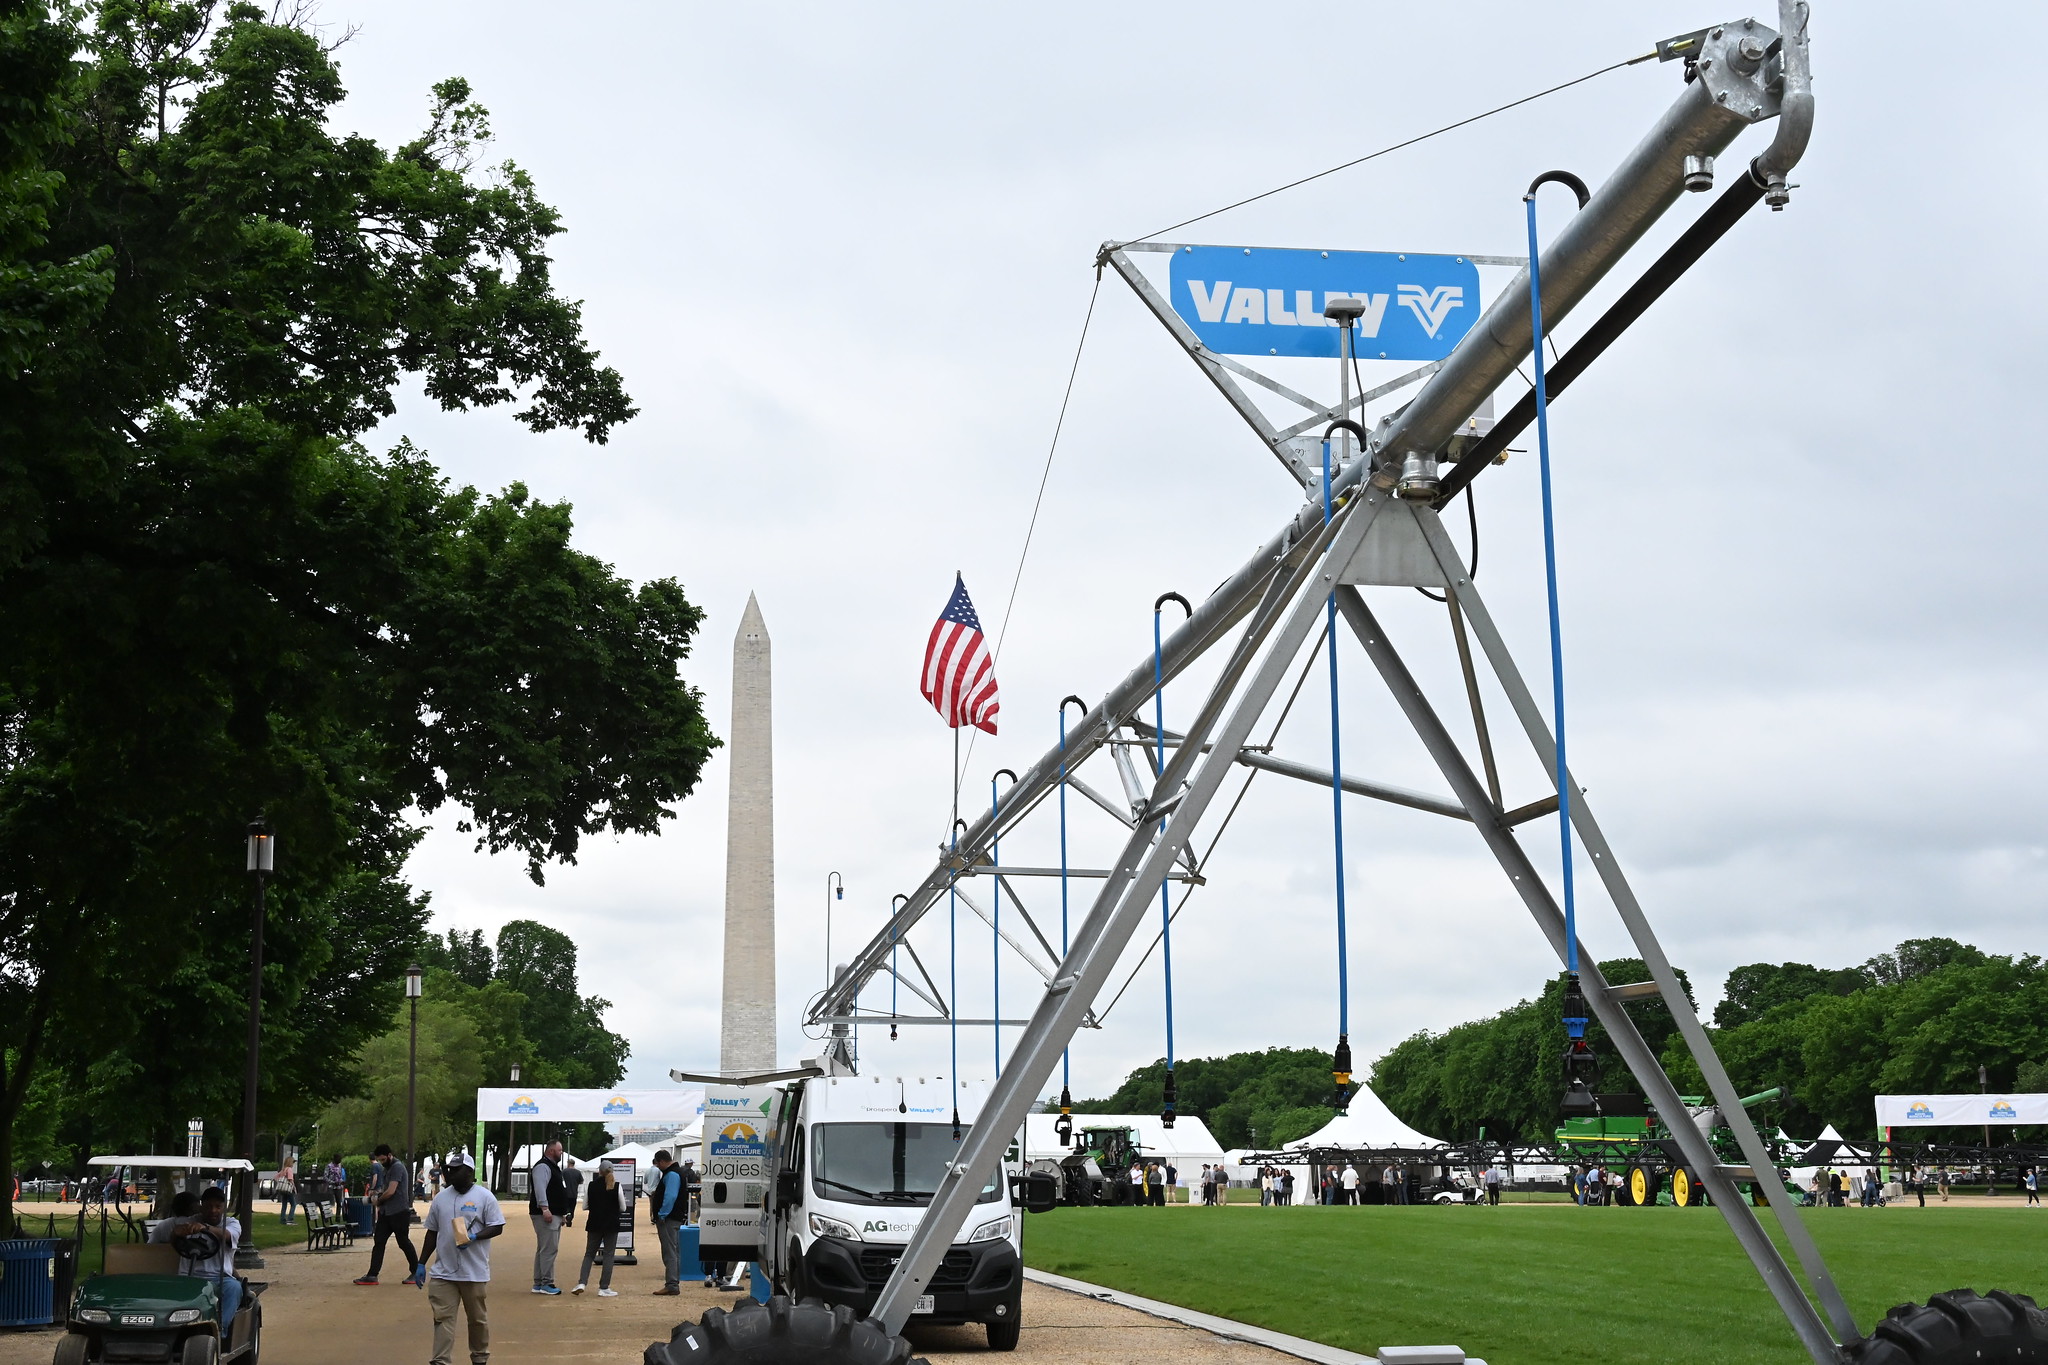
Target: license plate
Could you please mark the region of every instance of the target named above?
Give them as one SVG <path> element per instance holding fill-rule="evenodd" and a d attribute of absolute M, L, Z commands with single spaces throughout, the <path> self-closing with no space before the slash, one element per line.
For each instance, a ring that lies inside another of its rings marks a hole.
<path fill-rule="evenodd" d="M 154 1324 L 154 1314 L 142 1314 L 130 1313 L 121 1315 L 121 1321 L 123 1325 L 131 1325 L 148 1326 Z"/>
<path fill-rule="evenodd" d="M 923 1295 L 916 1298 L 912 1314 L 931 1314 L 935 1312 L 935 1296 L 929 1295 Z"/>

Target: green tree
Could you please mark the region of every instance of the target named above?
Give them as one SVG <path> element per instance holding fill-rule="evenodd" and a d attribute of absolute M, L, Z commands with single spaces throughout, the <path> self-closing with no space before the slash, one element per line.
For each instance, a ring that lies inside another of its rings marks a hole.
<path fill-rule="evenodd" d="M 402 880 L 418 817 L 454 801 L 482 848 L 518 853 L 535 879 L 596 831 L 654 832 L 693 788 L 715 740 L 679 667 L 702 617 L 674 581 L 630 585 L 572 545 L 568 507 L 452 486 L 408 443 L 378 454 L 360 444 L 410 378 L 449 410 L 513 403 L 529 429 L 573 428 L 597 442 L 634 413 L 620 380 L 584 341 L 578 306 L 553 290 L 547 246 L 562 225 L 516 164 L 483 165 L 489 122 L 459 79 L 435 87 L 423 136 L 392 150 L 328 127 L 344 86 L 316 36 L 251 5 L 106 0 L 73 8 L 0 5 L 0 639 L 0 1041 L 0 1170 L 42 1067 L 62 1070 L 87 1133 L 171 1134 L 194 1111 L 221 1132 L 235 1128 L 249 907 L 240 827 L 261 811 L 280 832 L 266 934 L 264 1126 L 273 1130 L 347 1088 L 343 1058 L 384 1028 L 426 907 Z"/>
<path fill-rule="evenodd" d="M 1279 1144 L 1310 1134 L 1335 1116 L 1330 1054 L 1308 1049 L 1275 1048 L 1211 1058 L 1178 1059 L 1175 1068 L 1177 1113 L 1202 1119 L 1225 1149 Z M 1079 1101 L 1073 1107 L 1076 1113 L 1157 1113 L 1163 1108 L 1165 1063 L 1163 1058 L 1132 1071 L 1116 1092 L 1106 1099 Z"/>
<path fill-rule="evenodd" d="M 415 1147 L 420 1154 L 443 1150 L 468 1141 L 473 1130 L 475 1091 L 485 1076 L 475 1025 L 456 1002 L 425 998 L 419 1006 L 415 1132 Z M 322 1147 L 335 1152 L 369 1152 L 379 1141 L 402 1147 L 406 1125 L 411 1034 L 407 1010 L 401 1007 L 394 1027 L 364 1043 L 352 1060 L 363 1085 L 363 1094 L 334 1102 L 320 1117 Z"/>
<path fill-rule="evenodd" d="M 1758 963 L 1735 967 L 1724 981 L 1723 998 L 1717 1005 L 1713 1016 L 1715 1025 L 1728 1029 L 1760 1018 L 1772 1009 L 1823 994 L 1846 995 L 1864 987 L 1868 979 L 1857 969 L 1830 970 L 1795 962 L 1778 964 Z"/>

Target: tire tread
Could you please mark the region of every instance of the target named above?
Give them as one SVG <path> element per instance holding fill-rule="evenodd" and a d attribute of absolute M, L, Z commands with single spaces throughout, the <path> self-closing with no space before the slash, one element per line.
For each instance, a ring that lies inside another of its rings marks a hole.
<path fill-rule="evenodd" d="M 857 1319 L 850 1308 L 809 1297 L 796 1303 L 778 1293 L 765 1304 L 746 1303 L 731 1310 L 709 1308 L 696 1323 L 682 1322 L 673 1330 L 669 1343 L 650 1343 L 643 1356 L 644 1365 L 819 1365 L 928 1365 L 920 1358 L 912 1358 L 909 1343 L 891 1334 L 874 1318 Z"/>

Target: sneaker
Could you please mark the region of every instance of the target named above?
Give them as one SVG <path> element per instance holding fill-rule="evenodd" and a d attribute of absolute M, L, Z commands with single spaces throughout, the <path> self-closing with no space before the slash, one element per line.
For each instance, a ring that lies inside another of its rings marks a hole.
<path fill-rule="evenodd" d="M 703 1282 L 704 1289 L 716 1289 L 716 1284 L 714 1278 L 708 1276 Z"/>
<path fill-rule="evenodd" d="M 363 1276 L 353 1281 L 354 1284 L 360 1286 L 376 1286 L 379 1282 L 378 1278 L 373 1276 Z"/>
<path fill-rule="evenodd" d="M 558 1288 L 546 1285 L 535 1285 L 531 1292 L 537 1294 L 555 1296 L 559 1296 L 561 1292 Z"/>
<path fill-rule="evenodd" d="M 597 1296 L 602 1297 L 615 1297 L 619 1296 L 617 1291 L 606 1288 L 600 1288 L 597 1292 Z"/>
<path fill-rule="evenodd" d="M 579 1283 L 572 1289 L 571 1293 L 575 1295 L 582 1295 L 586 1290 L 586 1284 Z"/>

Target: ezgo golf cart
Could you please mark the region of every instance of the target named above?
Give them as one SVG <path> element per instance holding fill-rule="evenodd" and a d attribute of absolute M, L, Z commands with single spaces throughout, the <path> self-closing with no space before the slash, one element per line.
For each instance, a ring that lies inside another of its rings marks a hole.
<path fill-rule="evenodd" d="M 219 1291 L 213 1281 L 179 1273 L 184 1262 L 205 1260 L 213 1253 L 212 1238 L 186 1234 L 166 1243 L 116 1244 L 107 1246 L 104 1270 L 86 1279 L 76 1291 L 67 1313 L 68 1333 L 57 1342 L 53 1365 L 84 1365 L 88 1362 L 173 1362 L 177 1365 L 213 1365 L 224 1360 L 256 1365 L 261 1337 L 261 1308 L 256 1299 L 265 1285 L 245 1281 L 241 1303 L 232 1323 L 221 1323 Z M 227 1173 L 232 1183 L 254 1179 L 253 1169 L 246 1160 L 158 1156 L 110 1156 L 92 1158 L 91 1166 L 158 1170 L 156 1201 L 149 1224 L 152 1228 L 169 1212 L 174 1172 L 182 1171 L 194 1185 L 213 1175 Z"/>

